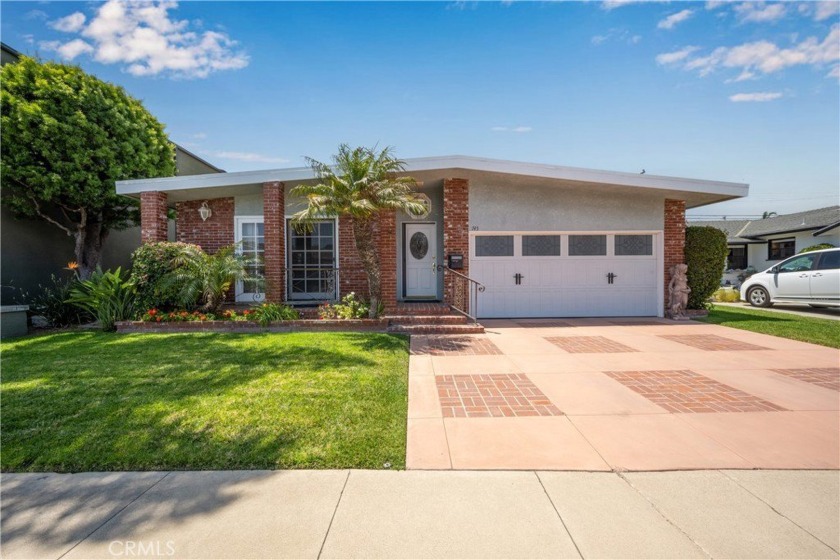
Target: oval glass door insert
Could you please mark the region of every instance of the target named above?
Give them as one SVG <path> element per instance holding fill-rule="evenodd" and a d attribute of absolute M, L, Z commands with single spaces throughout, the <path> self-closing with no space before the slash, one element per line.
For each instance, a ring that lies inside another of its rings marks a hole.
<path fill-rule="evenodd" d="M 417 232 L 412 235 L 409 244 L 411 254 L 415 259 L 420 260 L 426 256 L 428 252 L 428 238 L 423 232 Z"/>

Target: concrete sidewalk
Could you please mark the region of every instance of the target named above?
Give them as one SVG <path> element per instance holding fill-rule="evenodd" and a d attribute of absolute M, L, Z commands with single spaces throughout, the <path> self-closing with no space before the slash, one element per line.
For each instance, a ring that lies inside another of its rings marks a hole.
<path fill-rule="evenodd" d="M 48 474 L 6 474 L 2 476 L 2 557 L 7 558 L 320 558 L 708 558 L 838 558 L 840 549 L 840 473 L 836 471 L 725 471 L 713 470 L 651 473 L 416 471 L 262 471 Z"/>

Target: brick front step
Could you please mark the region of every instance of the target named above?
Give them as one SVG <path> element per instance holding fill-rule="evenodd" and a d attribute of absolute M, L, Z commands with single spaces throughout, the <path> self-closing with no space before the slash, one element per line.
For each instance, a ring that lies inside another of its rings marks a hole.
<path fill-rule="evenodd" d="M 422 324 L 433 325 L 453 325 L 468 324 L 468 319 L 462 315 L 387 315 L 384 317 L 390 320 L 389 325 L 418 325 Z"/>
<path fill-rule="evenodd" d="M 415 335 L 426 334 L 480 334 L 485 332 L 484 326 L 477 324 L 463 324 L 441 325 L 419 324 L 421 325 L 391 325 L 388 329 L 389 332 L 411 334 Z"/>
<path fill-rule="evenodd" d="M 415 303 L 409 302 L 401 302 L 393 309 L 391 314 L 396 316 L 415 315 L 447 315 L 451 314 L 451 310 L 448 304 L 435 302 L 419 302 Z"/>

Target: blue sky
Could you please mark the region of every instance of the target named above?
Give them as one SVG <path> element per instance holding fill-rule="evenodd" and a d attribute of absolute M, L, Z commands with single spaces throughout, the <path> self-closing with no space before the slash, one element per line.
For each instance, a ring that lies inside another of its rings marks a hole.
<path fill-rule="evenodd" d="M 747 182 L 751 184 L 750 198 L 702 208 L 693 214 L 735 215 L 791 212 L 838 203 L 840 184 L 840 23 L 839 2 L 503 2 L 344 3 L 200 2 L 133 4 L 106 2 L 2 2 L 2 40 L 25 53 L 74 62 L 101 78 L 122 85 L 165 123 L 171 138 L 229 171 L 302 165 L 304 155 L 326 160 L 339 143 L 394 145 L 400 157 L 460 154 L 604 169 Z"/>

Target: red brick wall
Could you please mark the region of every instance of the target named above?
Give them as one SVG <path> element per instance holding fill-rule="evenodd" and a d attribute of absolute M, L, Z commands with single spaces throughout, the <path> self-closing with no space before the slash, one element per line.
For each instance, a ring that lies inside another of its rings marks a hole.
<path fill-rule="evenodd" d="M 168 237 L 167 202 L 167 197 L 166 193 L 155 191 L 141 192 L 140 202 L 141 214 L 141 242 L 145 244 L 154 242 L 167 241 Z"/>
<path fill-rule="evenodd" d="M 382 277 L 382 299 L 387 311 L 396 307 L 397 293 L 396 268 L 397 264 L 396 243 L 396 217 L 394 212 L 382 212 L 375 225 L 375 238 L 377 254 L 379 258 Z M 363 299 L 367 299 L 369 295 L 369 288 L 367 276 L 361 264 L 355 244 L 351 218 L 340 217 L 338 230 L 339 262 L 340 274 L 339 278 L 340 296 L 342 297 L 352 291 Z"/>
<path fill-rule="evenodd" d="M 444 258 L 448 263 L 448 255 L 455 253 L 463 254 L 464 259 L 464 266 L 461 273 L 468 276 L 469 272 L 469 181 L 465 179 L 453 178 L 444 180 L 443 186 Z M 444 270 L 444 298 L 447 303 L 453 303 L 453 279 L 451 274 Z"/>
<path fill-rule="evenodd" d="M 685 201 L 679 200 L 666 199 L 664 203 L 664 295 L 666 312 L 669 298 L 669 292 L 668 287 L 671 279 L 670 270 L 674 264 L 683 264 L 685 260 L 684 250 L 685 246 L 685 231 L 686 227 L 685 212 Z"/>
<path fill-rule="evenodd" d="M 234 243 L 234 198 L 229 198 L 207 199 L 208 205 L 212 211 L 212 216 L 206 221 L 201 220 L 198 210 L 204 200 L 181 202 L 176 204 L 177 217 L 176 226 L 176 239 L 181 242 L 197 244 L 207 253 L 214 253 L 221 248 Z"/>
<path fill-rule="evenodd" d="M 286 299 L 285 265 L 285 203 L 284 182 L 271 182 L 263 184 L 263 203 L 265 246 L 264 256 L 265 262 L 266 300 L 273 302 L 282 302 Z"/>
<path fill-rule="evenodd" d="M 380 213 L 376 231 L 377 249 L 380 262 L 382 289 L 382 300 L 386 310 L 393 310 L 397 304 L 397 256 L 396 239 L 397 231 L 395 211 L 386 211 Z"/>
<path fill-rule="evenodd" d="M 338 220 L 338 243 L 339 289 L 341 298 L 350 292 L 354 292 L 363 299 L 368 299 L 369 287 L 367 277 L 361 265 L 355 243 L 351 218 L 341 216 Z"/>

